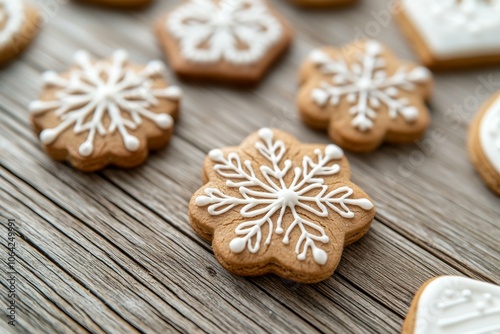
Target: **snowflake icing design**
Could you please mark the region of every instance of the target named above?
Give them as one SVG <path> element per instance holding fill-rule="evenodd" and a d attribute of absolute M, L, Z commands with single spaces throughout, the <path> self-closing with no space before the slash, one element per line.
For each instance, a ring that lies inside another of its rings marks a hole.
<path fill-rule="evenodd" d="M 398 97 L 401 91 L 413 91 L 417 84 L 426 83 L 431 77 L 430 71 L 423 67 L 417 67 L 410 70 L 403 66 L 399 67 L 395 73 L 389 76 L 386 70 L 386 60 L 383 56 L 383 46 L 374 41 L 369 41 L 365 47 L 365 52 L 356 54 L 356 62 L 349 65 L 342 59 L 335 60 L 321 50 L 314 50 L 310 56 L 310 60 L 319 68 L 323 75 L 331 76 L 332 81 L 322 81 L 317 88 L 312 90 L 311 97 L 316 104 L 323 108 L 329 103 L 337 107 L 342 99 L 346 98 L 349 103 L 353 105 L 348 112 L 354 116 L 351 125 L 361 131 L 370 130 L 374 125 L 374 121 L 377 117 L 377 112 L 383 104 L 387 107 L 389 118 L 394 119 L 401 115 L 407 122 L 414 122 L 418 117 L 419 111 L 417 107 L 410 105 L 407 99 Z"/>
<path fill-rule="evenodd" d="M 446 0 L 442 1 L 437 1 L 433 2 L 433 11 L 434 15 L 441 19 L 445 20 L 450 30 L 454 32 L 457 28 L 466 30 L 466 32 L 472 33 L 476 33 L 500 27 L 500 0 Z"/>
<path fill-rule="evenodd" d="M 181 6 L 170 14 L 166 24 L 168 30 L 179 42 L 182 54 L 186 59 L 194 62 L 209 63 L 225 60 L 234 64 L 249 64 L 254 63 L 261 59 L 272 45 L 276 43 L 282 36 L 283 28 L 279 20 L 269 12 L 267 5 L 262 0 L 192 0 L 186 4 Z"/>
<path fill-rule="evenodd" d="M 291 160 L 283 160 L 287 149 L 283 141 L 274 139 L 274 134 L 272 130 L 265 128 L 259 131 L 260 140 L 255 145 L 258 151 L 271 165 L 258 166 L 264 181 L 256 175 L 251 161 L 247 160 L 242 163 L 240 156 L 236 153 L 229 153 L 227 157 L 218 149 L 211 151 L 209 157 L 216 163 L 214 170 L 220 175 L 227 179 L 226 185 L 239 191 L 240 197 L 232 197 L 215 188 L 205 188 L 205 195 L 196 197 L 196 206 L 208 206 L 208 212 L 212 215 L 221 215 L 238 206 L 243 206 L 240 211 L 241 216 L 249 219 L 238 225 L 235 230 L 236 237 L 230 242 L 229 247 L 233 253 L 240 253 L 246 249 L 251 253 L 258 253 L 262 243 L 262 227 L 267 223 L 269 227 L 269 233 L 263 244 L 270 245 L 273 231 L 279 235 L 284 233 L 283 244 L 289 244 L 291 231 L 298 228 L 301 234 L 296 244 L 295 252 L 299 261 L 305 260 L 310 247 L 314 261 L 320 265 L 324 265 L 328 258 L 327 253 L 317 246 L 317 242 L 325 244 L 330 241 L 321 225 L 300 214 L 300 208 L 318 217 L 328 217 L 330 210 L 345 218 L 353 218 L 354 214 L 347 206 L 357 206 L 365 210 L 373 209 L 373 205 L 367 198 L 355 199 L 351 197 L 354 192 L 352 188 L 344 186 L 331 190 L 322 177 L 339 174 L 340 166 L 332 161 L 342 159 L 343 151 L 335 145 L 328 145 L 324 151 L 315 149 L 316 161 L 308 156 L 303 156 L 302 167 L 294 167 Z M 290 226 L 285 226 L 284 217 L 288 210 L 294 219 Z M 292 181 L 287 184 L 285 178 L 290 173 L 294 174 Z M 316 195 L 309 194 L 317 191 Z"/>
<path fill-rule="evenodd" d="M 173 118 L 167 113 L 155 113 L 148 109 L 158 104 L 159 100 L 163 98 L 175 101 L 180 100 L 181 90 L 175 86 L 157 89 L 153 88 L 153 79 L 161 74 L 165 68 L 161 61 L 152 61 L 143 70 L 139 71 L 127 67 L 128 54 L 122 50 L 114 52 L 109 63 L 101 61 L 92 62 L 90 55 L 84 51 L 76 52 L 75 61 L 78 68 L 71 71 L 68 78 L 61 76 L 54 72 L 46 72 L 43 76 L 44 84 L 61 88 L 56 94 L 56 99 L 51 101 L 35 101 L 31 103 L 30 110 L 35 114 L 42 114 L 51 111 L 62 121 L 55 127 L 43 130 L 40 134 L 41 141 L 45 144 L 49 144 L 53 142 L 70 127 L 74 125 L 73 132 L 77 134 L 89 131 L 87 138 L 79 147 L 79 155 L 88 156 L 94 152 L 94 142 L 96 134 L 104 136 L 118 131 L 122 138 L 125 148 L 130 151 L 135 151 L 139 149 L 140 143 L 138 138 L 128 133 L 128 128 L 133 130 L 141 125 L 143 117 L 149 119 L 162 129 L 170 129 L 173 125 Z M 109 125 L 106 129 L 103 123 L 106 114 L 110 120 Z"/>
<path fill-rule="evenodd" d="M 0 46 L 3 46 L 10 42 L 12 38 L 15 34 L 21 30 L 25 20 L 25 10 L 23 2 L 19 0 L 15 1 L 9 0 L 0 0 L 0 24 L 3 28 L 0 29 Z"/>

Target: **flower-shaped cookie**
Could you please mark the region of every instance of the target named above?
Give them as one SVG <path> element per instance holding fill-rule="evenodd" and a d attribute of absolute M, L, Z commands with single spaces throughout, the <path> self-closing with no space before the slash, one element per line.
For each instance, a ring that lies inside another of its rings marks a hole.
<path fill-rule="evenodd" d="M 211 150 L 204 164 L 204 176 L 207 183 L 193 195 L 189 208 L 190 217 L 193 228 L 204 238 L 211 240 L 216 259 L 228 270 L 239 275 L 250 276 L 273 273 L 291 280 L 307 283 L 318 282 L 332 275 L 340 260 L 343 248 L 361 238 L 368 230 L 375 213 L 374 206 L 366 194 L 349 180 L 350 169 L 341 149 L 334 145 L 304 145 L 285 132 L 264 128 L 248 137 L 241 146 Z"/>
<path fill-rule="evenodd" d="M 258 81 L 277 58 L 284 52 L 291 40 L 291 30 L 283 18 L 278 14 L 263 0 L 188 0 L 158 21 L 157 26 L 157 32 L 167 54 L 172 67 L 180 76 L 223 81 L 250 83 Z"/>
<path fill-rule="evenodd" d="M 475 333 L 494 334 L 500 331 L 500 286 L 463 277 L 453 276 L 442 276 L 430 280 L 424 284 L 416 294 L 402 328 L 402 334 L 450 334 Z"/>
<path fill-rule="evenodd" d="M 28 45 L 36 35 L 38 30 L 39 17 L 36 10 L 25 4 L 24 0 L 0 0 L 0 65 L 10 60 L 21 53 Z"/>
<path fill-rule="evenodd" d="M 471 159 L 478 172 L 489 187 L 500 196 L 500 91 L 488 101 L 479 111 L 471 125 L 468 138 L 468 146 Z"/>
<path fill-rule="evenodd" d="M 368 41 L 351 44 L 341 49 L 327 47 L 312 51 L 302 67 L 300 74 L 300 89 L 297 102 L 303 120 L 313 128 L 327 129 L 332 140 L 345 149 L 360 152 L 373 151 L 385 141 L 392 143 L 402 143 L 411 142 L 422 136 L 429 124 L 430 118 L 424 101 L 430 96 L 432 84 L 432 75 L 427 69 L 410 63 L 400 61 L 388 50 L 376 41 Z"/>
<path fill-rule="evenodd" d="M 425 65 L 437 69 L 448 69 L 496 64 L 500 64 L 500 19 L 500 0 L 421 0 L 417 1 L 411 0 L 401 0 L 401 8 L 398 12 L 397 18 L 406 36 Z"/>
<path fill-rule="evenodd" d="M 31 103 L 32 122 L 48 154 L 56 160 L 69 160 L 76 168 L 86 171 L 93 171 L 111 164 L 122 167 L 132 167 L 141 163 L 147 158 L 149 149 L 158 149 L 167 144 L 172 134 L 174 122 L 178 113 L 181 90 L 174 86 L 168 86 L 163 76 L 164 64 L 155 60 L 144 66 L 129 64 L 127 52 L 118 49 L 108 60 L 93 60 L 87 52 L 81 51 L 75 54 L 75 67 L 60 75 L 54 72 L 47 72 L 43 75 L 44 89 L 39 100 Z"/>

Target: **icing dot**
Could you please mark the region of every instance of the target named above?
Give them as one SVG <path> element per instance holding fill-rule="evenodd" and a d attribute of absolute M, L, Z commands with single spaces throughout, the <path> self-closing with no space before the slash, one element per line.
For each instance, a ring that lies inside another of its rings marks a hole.
<path fill-rule="evenodd" d="M 125 50 L 121 49 L 118 49 L 120 50 L 116 50 L 113 54 L 113 58 L 118 62 L 122 62 L 124 61 L 128 58 L 128 54 Z"/>
<path fill-rule="evenodd" d="M 367 199 L 360 199 L 358 200 L 357 201 L 357 205 L 363 209 L 365 210 L 369 210 L 373 208 L 373 203 Z"/>
<path fill-rule="evenodd" d="M 263 128 L 259 130 L 259 134 L 261 138 L 268 140 L 272 140 L 274 135 L 272 130 L 268 128 Z"/>
<path fill-rule="evenodd" d="M 469 290 L 467 289 L 462 291 L 462 295 L 465 297 L 470 297 L 472 294 L 473 293 Z"/>
<path fill-rule="evenodd" d="M 197 206 L 205 206 L 211 203 L 211 201 L 210 197 L 206 196 L 198 196 L 195 200 L 195 202 Z"/>
<path fill-rule="evenodd" d="M 84 50 L 80 50 L 75 53 L 74 58 L 75 62 L 79 63 L 83 63 L 87 62 L 90 56 L 88 52 Z"/>
<path fill-rule="evenodd" d="M 277 235 L 278 234 L 282 234 L 284 231 L 282 227 L 277 227 L 276 230 Z"/>
<path fill-rule="evenodd" d="M 158 114 L 155 118 L 155 122 L 158 126 L 159 127 L 163 129 L 166 129 L 171 127 L 173 123 L 173 119 L 170 115 L 166 114 Z"/>
<path fill-rule="evenodd" d="M 311 93 L 312 99 L 312 100 L 320 106 L 324 106 L 326 103 L 329 97 L 329 95 L 325 90 L 321 89 L 313 89 Z"/>
<path fill-rule="evenodd" d="M 485 300 L 489 302 L 490 301 L 491 301 L 493 297 L 491 293 L 485 293 L 487 294 L 483 294 L 485 295 L 483 296 Z"/>
<path fill-rule="evenodd" d="M 233 253 L 240 253 L 245 249 L 246 245 L 246 239 L 244 238 L 235 238 L 230 242 L 229 247 Z"/>
<path fill-rule="evenodd" d="M 325 152 L 326 156 L 330 159 L 339 159 L 343 157 L 343 150 L 339 147 L 335 145 L 331 144 L 326 146 Z"/>
<path fill-rule="evenodd" d="M 180 99 L 182 96 L 182 89 L 176 86 L 171 86 L 167 88 L 166 93 L 166 97 L 173 99 Z"/>
<path fill-rule="evenodd" d="M 124 138 L 124 143 L 127 150 L 132 151 L 136 151 L 138 150 L 140 145 L 140 141 L 136 137 L 129 135 Z"/>
<path fill-rule="evenodd" d="M 418 108 L 417 108 L 413 106 L 409 107 L 406 107 L 400 110 L 406 120 L 409 121 L 415 121 L 418 117 L 419 112 Z"/>
<path fill-rule="evenodd" d="M 32 101 L 29 105 L 28 109 L 32 112 L 35 112 L 45 110 L 43 102 L 39 101 Z"/>
<path fill-rule="evenodd" d="M 214 149 L 209 152 L 209 157 L 210 157 L 212 161 L 219 162 L 223 160 L 223 154 L 221 150 L 219 149 Z"/>
<path fill-rule="evenodd" d="M 41 142 L 45 144 L 49 144 L 53 142 L 56 138 L 58 136 L 58 132 L 53 129 L 44 129 L 40 134 L 40 138 Z"/>
<path fill-rule="evenodd" d="M 84 156 L 85 157 L 89 156 L 93 151 L 94 147 L 92 143 L 88 141 L 86 141 L 80 145 L 79 150 L 80 155 Z"/>
<path fill-rule="evenodd" d="M 165 67 L 164 63 L 162 61 L 158 60 L 154 60 L 150 62 L 149 62 L 147 67 L 150 72 L 154 74 L 164 71 Z"/>
<path fill-rule="evenodd" d="M 418 67 L 416 68 L 408 74 L 409 79 L 413 81 L 421 82 L 426 80 L 430 78 L 431 77 L 431 73 L 430 72 L 427 68 L 422 67 Z"/>
<path fill-rule="evenodd" d="M 317 49 L 311 52 L 309 56 L 310 60 L 315 64 L 323 64 L 329 61 L 330 58 L 328 56 L 324 51 Z"/>
<path fill-rule="evenodd" d="M 59 78 L 56 72 L 52 71 L 47 71 L 42 74 L 42 80 L 44 84 L 56 84 Z"/>
<path fill-rule="evenodd" d="M 323 265 L 327 262 L 328 258 L 327 253 L 323 250 L 319 248 L 314 248 L 313 251 L 313 257 L 316 263 L 320 264 L 318 265 Z"/>
<path fill-rule="evenodd" d="M 381 53 L 382 49 L 382 47 L 378 42 L 374 41 L 369 41 L 366 45 L 366 50 L 367 54 L 373 55 L 377 55 Z"/>
<path fill-rule="evenodd" d="M 306 256 L 306 254 L 302 253 L 298 255 L 297 258 L 298 260 L 303 261 L 305 260 Z"/>
<path fill-rule="evenodd" d="M 482 302 L 477 302 L 476 304 L 476 308 L 481 312 L 485 310 L 487 306 L 486 303 Z"/>

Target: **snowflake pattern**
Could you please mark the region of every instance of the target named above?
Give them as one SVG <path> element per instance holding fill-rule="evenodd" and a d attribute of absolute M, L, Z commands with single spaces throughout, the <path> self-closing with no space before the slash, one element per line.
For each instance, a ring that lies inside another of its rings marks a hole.
<path fill-rule="evenodd" d="M 328 259 L 327 253 L 316 244 L 319 243 L 329 243 L 329 238 L 320 224 L 301 214 L 299 208 L 319 218 L 327 217 L 332 211 L 345 218 L 353 218 L 354 214 L 348 206 L 356 206 L 366 210 L 373 209 L 373 204 L 366 198 L 355 199 L 351 197 L 354 192 L 352 188 L 345 186 L 333 189 L 326 185 L 323 177 L 339 174 L 340 167 L 336 162 L 344 156 L 342 150 L 334 145 L 329 145 L 323 150 L 315 149 L 315 160 L 305 155 L 302 161 L 302 167 L 294 167 L 291 160 L 283 160 L 287 149 L 283 141 L 274 139 L 274 133 L 271 129 L 265 128 L 259 131 L 260 140 L 255 145 L 260 155 L 268 161 L 268 165 L 257 166 L 264 179 L 258 177 L 250 159 L 242 162 L 240 156 L 234 152 L 225 157 L 222 151 L 217 149 L 210 152 L 210 159 L 216 163 L 214 170 L 227 180 L 226 186 L 238 189 L 240 198 L 227 195 L 217 188 L 206 188 L 204 195 L 198 196 L 195 202 L 200 207 L 208 206 L 209 215 L 221 215 L 239 206 L 243 206 L 240 211 L 241 216 L 248 219 L 237 226 L 235 230 L 236 237 L 228 244 L 232 253 L 240 253 L 246 249 L 251 253 L 257 253 L 262 245 L 262 227 L 267 223 L 270 230 L 263 245 L 270 245 L 273 232 L 279 235 L 284 234 L 282 240 L 283 244 L 289 244 L 291 231 L 298 228 L 301 234 L 294 249 L 298 260 L 304 261 L 310 248 L 315 262 L 320 265 L 324 265 Z M 287 227 L 284 218 L 288 211 L 292 214 L 293 220 Z M 289 173 L 293 173 L 293 179 L 288 183 L 284 180 Z"/>
<path fill-rule="evenodd" d="M 54 72 L 46 72 L 43 76 L 44 85 L 60 88 L 55 96 L 56 100 L 46 101 L 35 101 L 31 103 L 30 110 L 35 114 L 43 114 L 52 111 L 61 121 L 56 127 L 45 129 L 40 133 L 40 139 L 45 145 L 53 142 L 72 125 L 74 134 L 88 132 L 87 138 L 79 147 L 79 154 L 85 157 L 91 155 L 94 150 L 94 142 L 96 134 L 103 136 L 111 134 L 118 131 L 127 150 L 132 151 L 138 150 L 140 146 L 139 138 L 129 134 L 128 129 L 134 130 L 141 125 L 143 118 L 147 118 L 153 122 L 161 129 L 170 129 L 173 125 L 173 119 L 169 114 L 152 112 L 150 108 L 157 105 L 160 99 L 179 100 L 181 96 L 181 90 L 175 86 L 163 88 L 153 88 L 153 79 L 161 76 L 164 69 L 163 63 L 159 61 L 152 61 L 143 69 L 139 71 L 127 66 L 128 56 L 124 50 L 119 50 L 113 53 L 110 61 L 99 61 L 93 62 L 89 54 L 84 51 L 76 52 L 75 61 L 78 68 L 71 71 L 68 76 L 61 76 Z M 109 126 L 103 125 L 106 115 L 109 119 Z"/>
<path fill-rule="evenodd" d="M 283 29 L 281 22 L 271 14 L 266 4 L 260 0 L 192 0 L 172 12 L 169 16 L 166 23 L 167 29 L 179 42 L 182 54 L 187 60 L 202 63 L 212 63 L 224 60 L 237 65 L 245 65 L 254 63 L 260 60 L 273 45 L 282 37 Z"/>
<path fill-rule="evenodd" d="M 487 30 L 500 27 L 500 0 L 444 0 L 440 1 L 436 1 L 432 3 L 433 7 L 432 13 L 439 19 L 444 20 L 451 31 L 455 31 L 458 28 L 474 34 Z"/>
<path fill-rule="evenodd" d="M 0 0 L 0 26 L 3 26 L 0 30 L 0 46 L 4 46 L 10 42 L 15 34 L 21 30 L 25 20 L 25 7 L 23 1 L 17 0 L 18 1 L 6 0 Z"/>
<path fill-rule="evenodd" d="M 410 105 L 408 99 L 399 97 L 401 91 L 414 91 L 417 84 L 426 83 L 431 77 L 430 71 L 423 67 L 416 67 L 410 70 L 405 66 L 400 66 L 394 74 L 388 75 L 386 68 L 386 60 L 383 56 L 384 47 L 375 41 L 370 41 L 366 43 L 364 52 L 356 53 L 356 61 L 350 65 L 346 63 L 344 59 L 333 59 L 322 50 L 314 50 L 309 57 L 313 64 L 319 68 L 322 74 L 331 78 L 331 80 L 323 80 L 318 87 L 311 91 L 311 99 L 319 106 L 324 108 L 328 103 L 337 107 L 344 97 L 352 106 L 348 112 L 354 116 L 351 125 L 361 131 L 367 131 L 373 128 L 377 113 L 383 106 L 387 107 L 388 114 L 391 119 L 395 119 L 399 116 L 403 117 L 407 122 L 413 122 L 418 118 L 419 110 L 416 106 Z"/>

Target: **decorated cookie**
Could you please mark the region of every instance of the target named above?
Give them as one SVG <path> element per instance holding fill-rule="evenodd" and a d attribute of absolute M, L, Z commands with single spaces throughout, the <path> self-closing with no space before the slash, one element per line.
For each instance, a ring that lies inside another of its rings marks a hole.
<path fill-rule="evenodd" d="M 500 287 L 495 285 L 474 280 L 468 278 L 451 276 L 443 276 L 431 280 L 424 284 L 415 296 L 403 326 L 402 334 L 458 334 L 475 333 L 494 334 L 500 332 Z"/>
<path fill-rule="evenodd" d="M 470 157 L 474 165 L 488 186 L 500 196 L 500 92 L 488 101 L 482 108 L 471 125 L 469 133 L 468 144 Z"/>
<path fill-rule="evenodd" d="M 0 66 L 20 54 L 29 44 L 36 35 L 38 30 L 39 18 L 36 10 L 25 4 L 24 0 L 0 0 Z"/>
<path fill-rule="evenodd" d="M 307 283 L 318 282 L 331 276 L 339 263 L 343 248 L 361 238 L 368 230 L 375 213 L 374 205 L 367 195 L 358 187 L 349 181 L 350 171 L 348 163 L 341 149 L 334 145 L 304 145 L 285 132 L 264 128 L 248 137 L 240 146 L 212 150 L 204 162 L 204 178 L 207 183 L 193 195 L 188 209 L 193 228 L 203 237 L 211 241 L 216 258 L 229 271 L 237 275 L 252 276 L 273 273 L 291 280 Z"/>
<path fill-rule="evenodd" d="M 500 0 L 443 0 L 439 1 L 431 0 L 401 0 L 401 8 L 397 16 L 405 34 L 426 66 L 437 69 L 445 69 L 500 64 L 500 11 Z"/>
<path fill-rule="evenodd" d="M 351 151 L 366 152 L 374 150 L 385 141 L 391 143 L 404 143 L 414 141 L 423 135 L 429 124 L 430 118 L 425 103 L 431 93 L 432 79 L 431 73 L 425 68 L 398 60 L 387 48 L 375 41 L 352 43 L 343 49 L 329 47 L 313 50 L 303 65 L 300 72 L 300 88 L 297 101 L 301 116 L 305 123 L 314 128 L 327 130 L 332 140 L 340 146 Z"/>
<path fill-rule="evenodd" d="M 44 89 L 39 100 L 31 103 L 32 123 L 47 153 L 56 160 L 67 160 L 78 169 L 85 171 L 99 170 L 109 164 L 122 167 L 132 167 L 140 164 L 147 158 L 149 149 L 159 149 L 168 143 L 173 131 L 174 121 L 177 117 L 181 95 L 181 90 L 177 87 L 168 85 L 163 76 L 164 65 L 159 61 L 153 61 L 145 66 L 130 64 L 126 51 L 118 50 L 108 60 L 93 60 L 87 52 L 81 50 L 75 54 L 75 66 L 65 73 L 46 72 L 43 76 Z"/>
<path fill-rule="evenodd" d="M 254 83 L 259 80 L 276 59 L 284 52 L 291 40 L 291 30 L 285 20 L 263 0 L 189 0 L 175 9 L 159 20 L 156 27 L 157 33 L 173 68 L 180 76 L 198 79 L 206 79 L 236 83 Z"/>
<path fill-rule="evenodd" d="M 78 1 L 94 4 L 106 6 L 119 7 L 140 7 L 145 6 L 151 3 L 153 1 L 151 0 L 80 0 Z"/>
<path fill-rule="evenodd" d="M 353 4 L 357 2 L 357 0 L 291 0 L 293 3 L 299 6 L 306 7 L 340 7 L 349 5 Z"/>

